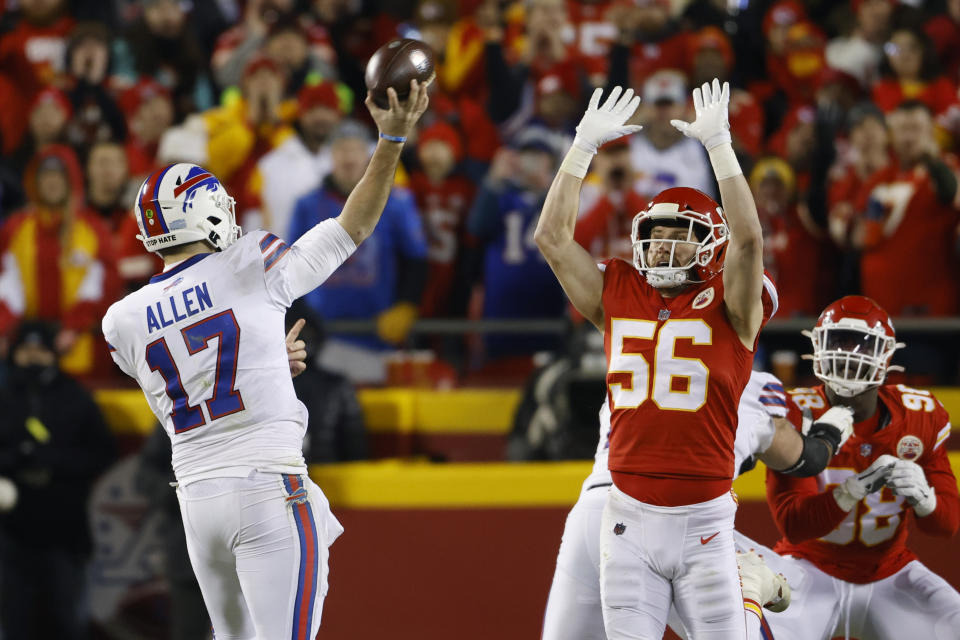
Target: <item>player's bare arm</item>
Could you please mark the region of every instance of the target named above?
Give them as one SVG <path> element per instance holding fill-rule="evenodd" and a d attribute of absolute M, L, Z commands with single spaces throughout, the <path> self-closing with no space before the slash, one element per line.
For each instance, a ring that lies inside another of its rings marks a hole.
<path fill-rule="evenodd" d="M 417 121 L 428 106 L 428 82 L 421 83 L 411 79 L 410 96 L 402 103 L 392 87 L 387 89 L 389 109 L 377 107 L 369 91 L 365 103 L 379 130 L 380 138 L 363 176 L 348 198 L 337 220 L 357 245 L 364 241 L 373 231 L 381 215 L 393 185 L 395 173 L 404 141 L 413 130 Z"/>
<path fill-rule="evenodd" d="M 604 321 L 602 303 L 603 276 L 592 256 L 573 239 L 582 184 L 592 158 L 604 142 L 641 130 L 639 125 L 625 125 L 639 105 L 640 98 L 633 95 L 633 90 L 615 87 L 601 107 L 600 102 L 602 90 L 596 88 L 585 114 L 577 128 L 577 135 L 549 190 L 539 219 L 534 238 L 538 246 L 570 300 L 577 310 L 602 331 Z"/>
<path fill-rule="evenodd" d="M 810 477 L 818 474 L 826 468 L 831 458 L 843 445 L 853 432 L 853 412 L 846 407 L 837 406 L 824 413 L 815 423 L 807 420 L 802 432 L 798 432 L 787 418 L 773 417 L 775 427 L 774 436 L 769 448 L 757 457 L 770 468 L 779 472 L 798 477 Z"/>
<path fill-rule="evenodd" d="M 730 231 L 730 238 L 723 277 L 725 306 L 729 318 L 743 344 L 752 351 L 756 337 L 762 323 L 762 307 L 761 296 L 763 284 L 762 231 L 752 194 L 733 151 L 728 118 L 729 84 L 714 79 L 712 86 L 707 83 L 692 91 L 696 118 L 692 123 L 676 120 L 671 122 L 679 131 L 702 142 L 707 151 L 719 185 L 721 199 Z"/>

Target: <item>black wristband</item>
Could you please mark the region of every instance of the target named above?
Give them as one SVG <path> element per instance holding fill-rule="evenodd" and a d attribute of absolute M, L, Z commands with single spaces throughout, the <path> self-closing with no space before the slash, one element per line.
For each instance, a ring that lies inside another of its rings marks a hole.
<path fill-rule="evenodd" d="M 803 449 L 797 462 L 792 466 L 779 472 L 796 477 L 809 477 L 817 475 L 825 469 L 831 457 L 831 450 L 826 440 L 820 437 L 802 436 L 803 442 Z"/>
<path fill-rule="evenodd" d="M 839 428 L 831 424 L 824 422 L 813 422 L 807 436 L 813 438 L 818 438 L 830 445 L 833 453 L 835 453 L 839 450 L 842 434 Z"/>

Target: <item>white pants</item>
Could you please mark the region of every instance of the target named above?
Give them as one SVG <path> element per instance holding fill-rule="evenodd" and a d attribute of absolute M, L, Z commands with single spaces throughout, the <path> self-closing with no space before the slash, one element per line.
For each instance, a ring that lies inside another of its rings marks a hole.
<path fill-rule="evenodd" d="M 828 640 L 836 636 L 866 640 L 955 640 L 960 637 L 960 594 L 942 578 L 916 560 L 908 564 L 895 574 L 884 579 L 868 584 L 854 584 L 832 577 L 805 560 L 788 556 L 779 556 L 772 551 L 743 538 L 736 542 L 754 547 L 773 571 L 784 575 L 791 587 L 792 597 L 790 606 L 782 613 L 765 612 L 765 617 L 776 640 Z"/>
<path fill-rule="evenodd" d="M 320 489 L 305 476 L 252 472 L 248 478 L 220 478 L 197 481 L 178 489 L 178 493 L 191 563 L 199 583 L 217 640 L 313 640 L 319 628 L 323 601 L 327 591 L 328 565 L 328 546 L 343 532 Z"/>
<path fill-rule="evenodd" d="M 661 640 L 672 602 L 688 630 L 696 640 L 742 640 L 747 634 L 733 536 L 733 527 L 736 504 L 729 492 L 707 502 L 678 507 L 662 507 L 639 502 L 612 486 L 601 519 L 600 550 L 600 586 L 604 625 L 608 640 L 631 639 Z"/>
<path fill-rule="evenodd" d="M 545 612 L 542 640 L 605 640 L 600 593 L 600 549 L 599 540 L 602 514 L 606 503 L 609 484 L 583 491 L 567 518 L 558 555 L 556 568 Z"/>

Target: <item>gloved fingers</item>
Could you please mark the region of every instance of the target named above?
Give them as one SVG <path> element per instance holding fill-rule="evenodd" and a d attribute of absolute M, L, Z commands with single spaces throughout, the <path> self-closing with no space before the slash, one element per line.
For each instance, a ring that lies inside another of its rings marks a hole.
<path fill-rule="evenodd" d="M 695 111 L 698 116 L 702 112 L 704 105 L 704 97 L 700 88 L 695 88 L 693 91 L 693 100 Z"/>
<path fill-rule="evenodd" d="M 598 110 L 601 97 L 604 89 L 597 87 L 593 93 L 589 101 L 588 111 L 594 111 Z"/>
<path fill-rule="evenodd" d="M 623 90 L 621 86 L 615 86 L 603 104 L 600 110 L 608 112 L 612 110 L 615 106 Z"/>

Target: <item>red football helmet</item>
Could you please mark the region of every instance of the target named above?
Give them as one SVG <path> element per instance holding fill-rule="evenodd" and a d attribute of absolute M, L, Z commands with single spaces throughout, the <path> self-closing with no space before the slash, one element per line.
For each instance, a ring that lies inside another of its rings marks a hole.
<path fill-rule="evenodd" d="M 699 190 L 685 187 L 675 187 L 663 191 L 650 202 L 647 208 L 636 215 L 633 221 L 631 236 L 635 266 L 647 279 L 652 286 L 660 288 L 670 288 L 690 282 L 705 282 L 722 272 L 724 263 L 726 244 L 729 238 L 729 231 L 723 211 L 718 203 Z M 648 265 L 648 252 L 653 242 L 663 248 L 669 247 L 669 258 L 666 265 Z M 686 238 L 650 238 L 654 226 L 664 226 L 687 229 Z M 679 243 L 695 245 L 696 249 L 691 258 L 684 264 L 674 264 L 676 250 Z"/>
<path fill-rule="evenodd" d="M 830 304 L 821 314 L 813 330 L 801 332 L 812 339 L 813 354 L 803 356 L 813 360 L 813 373 L 827 386 L 839 396 L 852 397 L 883 383 L 888 371 L 903 369 L 898 366 L 891 366 L 890 361 L 896 349 L 903 347 L 903 343 L 897 342 L 892 322 L 886 311 L 870 298 L 862 296 L 846 296 Z"/>

